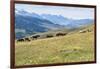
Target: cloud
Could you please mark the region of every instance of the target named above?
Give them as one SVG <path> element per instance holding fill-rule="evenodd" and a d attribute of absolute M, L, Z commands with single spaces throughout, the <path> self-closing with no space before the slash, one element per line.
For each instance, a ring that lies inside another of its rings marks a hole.
<path fill-rule="evenodd" d="M 86 18 L 90 19 L 94 19 L 94 8 L 83 8 L 79 7 L 81 8 L 77 7 L 70 7 L 56 6 L 51 6 L 47 5 L 49 6 L 45 5 L 47 6 L 41 5 L 36 5 L 22 4 L 15 4 L 15 8 L 19 10 L 23 10 L 27 11 L 31 13 L 34 13 L 32 12 L 39 14 L 48 14 L 57 15 L 61 15 L 67 18 L 78 19 L 88 19 Z"/>

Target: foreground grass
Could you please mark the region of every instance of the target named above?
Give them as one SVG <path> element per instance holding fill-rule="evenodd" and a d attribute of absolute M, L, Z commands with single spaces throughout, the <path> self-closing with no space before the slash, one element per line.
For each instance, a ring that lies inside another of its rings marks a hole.
<path fill-rule="evenodd" d="M 15 47 L 16 48 L 15 51 L 15 59 L 17 67 L 19 65 L 28 65 L 32 64 L 30 65 L 35 64 L 33 65 L 38 64 L 46 64 L 59 63 L 74 62 L 90 61 L 93 61 L 94 59 L 94 38 L 93 34 L 95 33 L 92 32 L 89 32 L 85 33 L 76 33 L 64 36 L 58 37 L 49 38 L 43 39 L 34 40 L 30 42 L 16 42 Z"/>

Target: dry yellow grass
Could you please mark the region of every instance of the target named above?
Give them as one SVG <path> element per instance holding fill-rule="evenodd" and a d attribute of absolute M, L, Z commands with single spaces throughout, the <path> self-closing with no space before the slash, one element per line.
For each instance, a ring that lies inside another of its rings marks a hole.
<path fill-rule="evenodd" d="M 76 62 L 89 61 L 93 61 L 94 59 L 94 32 L 93 31 L 91 32 L 82 33 L 76 32 L 72 34 L 70 34 L 65 36 L 57 37 L 42 39 L 34 40 L 30 42 L 16 42 L 15 47 L 16 48 L 15 51 L 15 59 L 17 67 L 19 65 L 28 65 L 32 64 L 30 65 L 34 64 L 32 65 L 39 64 L 45 64 L 60 63 Z M 92 28 L 94 27 L 89 27 Z"/>

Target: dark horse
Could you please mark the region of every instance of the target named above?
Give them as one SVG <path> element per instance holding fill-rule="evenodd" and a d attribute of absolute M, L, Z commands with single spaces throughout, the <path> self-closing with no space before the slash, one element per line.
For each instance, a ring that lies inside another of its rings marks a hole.
<path fill-rule="evenodd" d="M 35 35 L 30 38 L 35 39 L 36 39 L 41 36 L 39 35 Z"/>
<path fill-rule="evenodd" d="M 57 33 L 56 36 L 62 36 L 66 35 L 66 33 Z"/>
<path fill-rule="evenodd" d="M 19 42 L 23 42 L 25 40 L 22 38 L 17 40 Z"/>
<path fill-rule="evenodd" d="M 25 41 L 30 41 L 30 39 L 29 38 L 25 38 L 24 37 Z"/>
<path fill-rule="evenodd" d="M 53 37 L 53 35 L 48 35 L 45 37 L 49 38 Z"/>

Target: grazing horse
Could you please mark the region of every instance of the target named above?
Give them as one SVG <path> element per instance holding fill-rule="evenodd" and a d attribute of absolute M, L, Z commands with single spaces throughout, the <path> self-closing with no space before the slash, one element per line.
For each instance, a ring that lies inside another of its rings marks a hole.
<path fill-rule="evenodd" d="M 48 35 L 45 37 L 49 38 L 53 37 L 53 35 Z"/>
<path fill-rule="evenodd" d="M 19 42 L 23 42 L 25 40 L 22 38 L 17 40 Z"/>
<path fill-rule="evenodd" d="M 84 30 L 83 31 L 79 31 L 80 33 L 84 33 L 88 32 Z"/>
<path fill-rule="evenodd" d="M 87 29 L 89 30 L 86 31 L 91 32 L 92 30 Z"/>
<path fill-rule="evenodd" d="M 57 33 L 56 36 L 62 36 L 66 35 L 66 33 Z"/>
<path fill-rule="evenodd" d="M 30 38 L 35 39 L 36 39 L 41 36 L 39 35 L 35 35 Z"/>
<path fill-rule="evenodd" d="M 29 38 L 25 38 L 24 37 L 25 41 L 30 41 L 30 39 Z"/>

